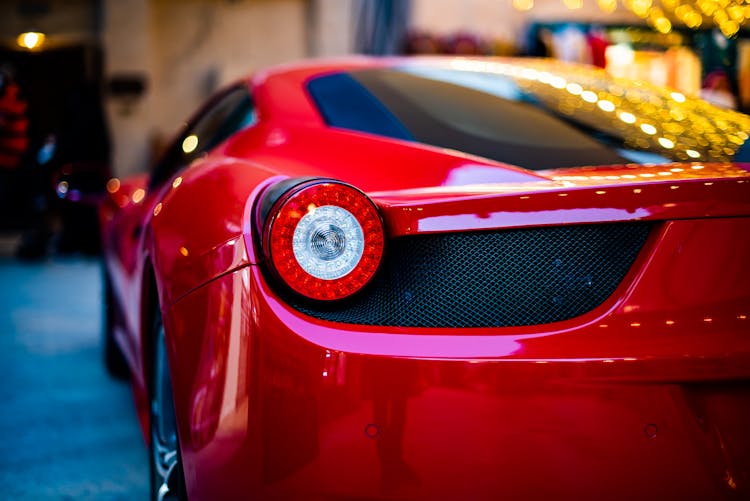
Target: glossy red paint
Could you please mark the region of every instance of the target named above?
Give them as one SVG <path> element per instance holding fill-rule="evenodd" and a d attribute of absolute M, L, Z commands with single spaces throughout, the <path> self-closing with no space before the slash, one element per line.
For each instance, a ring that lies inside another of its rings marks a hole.
<path fill-rule="evenodd" d="M 194 340 L 177 371 L 187 382 L 176 397 L 184 421 L 181 430 L 187 457 L 202 470 L 193 472 L 191 488 L 202 496 L 257 492 L 264 498 L 304 498 L 311 493 L 324 498 L 375 498 L 392 495 L 430 499 L 491 499 L 500 496 L 562 496 L 643 495 L 711 498 L 746 494 L 747 484 L 738 483 L 750 466 L 745 450 L 750 443 L 739 416 L 750 410 L 750 397 L 741 382 L 750 376 L 750 342 L 745 284 L 750 280 L 749 241 L 733 243 L 726 234 L 750 231 L 750 218 L 719 221 L 685 220 L 666 224 L 649 245 L 649 256 L 639 260 L 614 300 L 583 318 L 533 328 L 477 329 L 407 329 L 387 330 L 332 324 L 304 317 L 279 301 L 256 266 L 246 267 L 215 281 L 174 305 L 169 314 L 175 331 Z M 232 486 L 216 480 L 220 472 L 235 474 L 245 471 Z M 242 304 L 227 316 L 217 310 L 225 304 Z M 220 370 L 209 379 L 209 367 Z"/>
<path fill-rule="evenodd" d="M 164 317 L 189 499 L 234 499 L 255 495 L 262 499 L 485 499 L 527 497 L 706 498 L 750 496 L 750 389 L 750 173 L 745 165 L 692 163 L 655 166 L 611 166 L 531 172 L 453 151 L 324 127 L 301 85 L 311 76 L 354 66 L 389 64 L 360 58 L 344 62 L 297 66 L 258 75 L 248 82 L 258 107 L 259 123 L 239 133 L 158 188 L 147 190 L 145 177 L 123 183 L 102 209 L 107 264 L 124 316 L 117 337 L 130 364 L 144 428 L 148 358 L 144 340 L 148 301 L 158 300 Z M 365 191 L 379 206 L 390 238 L 409 234 L 642 219 L 655 221 L 657 226 L 623 283 L 599 308 L 572 320 L 536 326 L 481 329 L 384 328 L 332 323 L 305 316 L 284 303 L 264 277 L 263 258 L 257 244 L 256 203 L 268 186 L 279 180 L 303 175 L 339 179 Z"/>

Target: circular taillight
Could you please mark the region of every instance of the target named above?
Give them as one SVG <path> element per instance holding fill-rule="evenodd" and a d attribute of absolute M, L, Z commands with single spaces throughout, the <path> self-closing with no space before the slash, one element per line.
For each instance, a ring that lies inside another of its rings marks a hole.
<path fill-rule="evenodd" d="M 361 290 L 374 276 L 382 260 L 384 249 L 384 227 L 379 213 L 374 203 L 364 194 L 351 186 L 338 182 L 317 180 L 296 185 L 278 199 L 270 211 L 265 224 L 263 247 L 275 274 L 294 291 L 310 299 L 329 301 L 345 298 Z"/>

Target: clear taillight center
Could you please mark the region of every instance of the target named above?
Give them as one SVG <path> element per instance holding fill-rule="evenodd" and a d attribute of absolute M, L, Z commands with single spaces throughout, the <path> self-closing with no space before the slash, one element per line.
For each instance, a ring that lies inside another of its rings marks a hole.
<path fill-rule="evenodd" d="M 313 207 L 301 218 L 295 229 L 293 239 L 293 249 L 295 258 L 304 271 L 317 278 L 328 280 L 344 277 L 354 269 L 361 259 L 364 248 L 364 237 L 362 229 L 355 216 L 345 209 L 335 206 L 327 205 L 320 207 Z"/>

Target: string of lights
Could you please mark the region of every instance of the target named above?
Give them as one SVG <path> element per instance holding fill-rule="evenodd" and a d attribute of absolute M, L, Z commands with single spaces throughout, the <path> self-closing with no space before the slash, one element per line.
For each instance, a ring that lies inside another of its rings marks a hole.
<path fill-rule="evenodd" d="M 630 11 L 639 17 L 656 30 L 665 34 L 672 31 L 674 23 L 680 23 L 692 29 L 715 26 L 727 37 L 734 37 L 750 18 L 750 0 L 595 0 L 599 8 L 606 13 L 612 13 L 620 6 Z M 513 7 L 521 11 L 528 11 L 534 8 L 536 0 L 513 0 Z M 561 0 L 566 7 L 572 10 L 581 9 L 584 5 L 584 0 Z"/>

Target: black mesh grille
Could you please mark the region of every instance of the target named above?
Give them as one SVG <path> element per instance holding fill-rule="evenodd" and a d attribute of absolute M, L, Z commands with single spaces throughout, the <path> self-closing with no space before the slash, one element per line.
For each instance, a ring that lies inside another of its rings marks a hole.
<path fill-rule="evenodd" d="M 647 238 L 651 226 L 646 223 L 605 224 L 411 236 L 389 241 L 385 263 L 373 283 L 359 295 L 344 304 L 311 304 L 295 297 L 287 298 L 294 308 L 308 315 L 328 321 L 367 325 L 417 327 L 487 327 L 535 325 L 570 319 L 592 310 L 610 296 L 628 271 Z"/>

